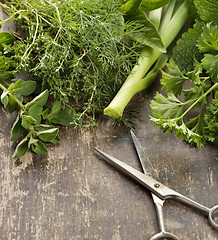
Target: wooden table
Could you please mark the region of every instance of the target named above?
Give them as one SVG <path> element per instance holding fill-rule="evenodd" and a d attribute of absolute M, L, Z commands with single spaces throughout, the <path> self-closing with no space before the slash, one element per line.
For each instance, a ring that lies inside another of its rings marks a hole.
<path fill-rule="evenodd" d="M 133 240 L 147 240 L 159 231 L 154 205 L 149 192 L 101 160 L 93 154 L 93 147 L 96 146 L 134 167 L 140 169 L 139 163 L 127 128 L 123 126 L 114 127 L 111 119 L 103 118 L 98 120 L 99 127 L 93 131 L 86 129 L 78 130 L 62 127 L 60 131 L 61 143 L 50 148 L 47 156 L 38 156 L 31 153 L 16 161 L 12 160 L 12 155 L 16 145 L 10 141 L 10 130 L 16 114 L 10 114 L 1 107 L 0 116 L 1 121 L 0 132 L 0 236 L 0 240 Z M 146 91 L 137 95 L 133 100 L 137 103 L 139 111 L 135 132 L 148 156 L 159 173 L 162 182 L 177 191 L 209 207 L 213 206 L 218 203 L 218 148 L 209 144 L 202 148 L 196 148 L 187 144 L 171 134 L 165 134 L 149 120 L 150 109 L 149 104 L 155 93 L 160 87 L 158 81 Z M 218 233 L 209 226 L 206 216 L 174 201 L 167 201 L 164 210 L 164 214 L 167 230 L 175 234 L 182 240 L 218 240 Z"/>

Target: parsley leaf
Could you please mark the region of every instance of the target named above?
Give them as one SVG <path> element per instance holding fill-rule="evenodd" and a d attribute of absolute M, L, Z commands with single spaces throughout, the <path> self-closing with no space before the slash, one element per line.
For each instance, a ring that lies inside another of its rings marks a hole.
<path fill-rule="evenodd" d="M 215 89 L 216 85 L 211 87 L 205 82 L 208 77 L 201 77 L 200 75 L 202 70 L 198 64 L 193 71 L 183 75 L 182 82 L 189 86 L 187 88 L 183 88 L 179 90 L 175 90 L 178 85 L 178 72 L 178 68 L 175 64 L 171 58 L 169 65 L 170 73 L 164 74 L 162 80 L 163 88 L 165 88 L 168 95 L 166 97 L 159 93 L 156 94 L 155 98 L 156 100 L 151 101 L 151 109 L 154 117 L 151 117 L 151 120 L 157 125 L 165 132 L 170 132 L 171 134 L 175 128 L 176 130 L 175 134 L 184 140 L 192 144 L 196 144 L 198 147 L 203 146 L 206 140 L 204 136 L 202 136 L 202 130 L 204 125 L 203 118 L 203 106 L 207 103 L 208 99 L 207 98 L 210 92 L 211 92 Z M 183 100 L 179 100 L 178 95 L 181 95 L 182 92 L 185 97 Z M 170 82 L 166 80 L 166 75 L 168 80 L 170 75 Z M 189 113 L 194 110 L 194 114 Z M 168 89 L 168 83 L 170 87 Z M 197 114 L 195 109 L 197 108 Z"/>
<path fill-rule="evenodd" d="M 218 32 L 217 28 L 218 18 L 218 2 L 210 0 L 193 0 L 198 13 L 195 23 L 178 41 L 173 51 L 172 57 L 167 65 L 168 71 L 162 73 L 161 85 L 163 85 L 162 89 L 166 91 L 166 96 L 160 93 L 156 93 L 155 100 L 151 101 L 151 107 L 152 113 L 151 120 L 165 132 L 173 133 L 175 129 L 175 135 L 186 141 L 199 147 L 203 146 L 208 141 L 218 144 Z"/>

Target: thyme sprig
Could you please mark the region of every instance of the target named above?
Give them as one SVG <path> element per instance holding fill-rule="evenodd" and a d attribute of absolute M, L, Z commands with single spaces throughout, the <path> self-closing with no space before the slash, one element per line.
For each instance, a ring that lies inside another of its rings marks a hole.
<path fill-rule="evenodd" d="M 125 41 L 125 36 L 134 31 L 133 28 L 129 28 L 130 24 L 124 21 L 123 15 L 120 9 L 121 3 L 119 0 L 77 1 L 73 0 L 63 1 L 50 1 L 44 0 L 38 1 L 30 0 L 22 1 L 14 0 L 12 1 L 7 1 L 2 5 L 9 15 L 9 19 L 13 21 L 25 31 L 25 36 L 18 40 L 13 47 L 17 64 L 17 71 L 23 71 L 27 73 L 31 79 L 36 80 L 41 87 L 41 91 L 48 89 L 50 94 L 57 100 L 61 101 L 64 106 L 70 106 L 75 113 L 72 122 L 76 128 L 87 126 L 96 126 L 96 113 L 101 112 L 104 108 L 112 99 L 115 93 L 122 83 L 139 53 L 135 50 L 136 42 Z"/>

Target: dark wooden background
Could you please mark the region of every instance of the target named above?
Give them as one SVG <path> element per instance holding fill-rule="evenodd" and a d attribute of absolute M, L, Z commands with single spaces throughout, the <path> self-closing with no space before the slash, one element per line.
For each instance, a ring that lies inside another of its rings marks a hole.
<path fill-rule="evenodd" d="M 31 153 L 16 161 L 12 160 L 12 155 L 16 145 L 10 141 L 10 130 L 16 114 L 10 114 L 1 107 L 0 112 L 0 208 L 0 240 L 7 240 L 133 240 L 147 240 L 159 231 L 154 205 L 149 192 L 101 160 L 93 154 L 93 147 L 96 146 L 134 167 L 140 169 L 139 163 L 127 128 L 123 126 L 114 127 L 111 119 L 104 118 L 98 119 L 99 127 L 95 130 L 83 129 L 78 131 L 71 128 L 60 128 L 61 143 L 50 148 L 47 156 L 38 156 Z M 160 87 L 158 81 L 148 89 L 133 99 L 137 103 L 139 112 L 135 132 L 148 156 L 159 173 L 162 182 L 177 191 L 209 207 L 218 204 L 218 148 L 209 144 L 202 148 L 196 148 L 187 144 L 171 134 L 165 134 L 149 120 L 150 109 L 149 104 L 155 93 Z M 206 216 L 177 202 L 170 200 L 165 202 L 164 214 L 167 230 L 175 234 L 182 240 L 218 240 L 218 233 L 209 226 Z"/>

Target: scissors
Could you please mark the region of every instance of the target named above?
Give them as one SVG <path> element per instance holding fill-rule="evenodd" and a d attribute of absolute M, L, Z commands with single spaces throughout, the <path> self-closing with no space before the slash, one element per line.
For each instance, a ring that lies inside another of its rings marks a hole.
<path fill-rule="evenodd" d="M 134 131 L 130 131 L 132 139 L 142 167 L 143 173 L 104 152 L 98 148 L 94 148 L 97 153 L 105 160 L 110 164 L 118 169 L 139 183 L 146 188 L 151 191 L 152 198 L 154 202 L 157 214 L 158 223 L 159 223 L 160 232 L 151 237 L 150 240 L 167 239 L 178 240 L 177 236 L 165 230 L 164 218 L 163 213 L 163 208 L 165 200 L 170 199 L 176 200 L 185 204 L 201 212 L 206 215 L 207 215 L 209 223 L 215 230 L 218 230 L 218 225 L 215 221 L 215 215 L 218 211 L 218 204 L 211 208 L 206 207 L 195 201 L 169 188 L 163 184 L 159 181 L 157 173 L 150 162 L 137 138 L 133 132 Z"/>

